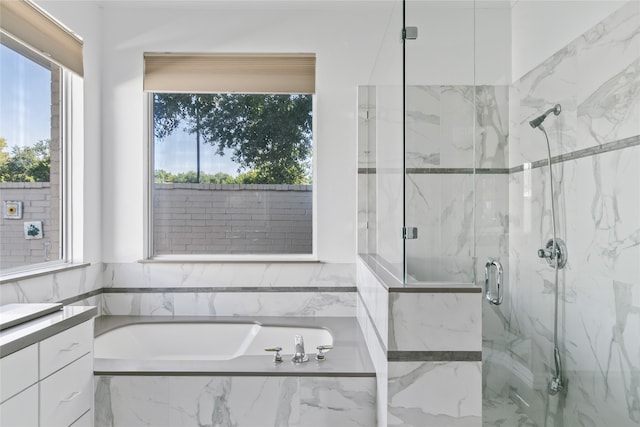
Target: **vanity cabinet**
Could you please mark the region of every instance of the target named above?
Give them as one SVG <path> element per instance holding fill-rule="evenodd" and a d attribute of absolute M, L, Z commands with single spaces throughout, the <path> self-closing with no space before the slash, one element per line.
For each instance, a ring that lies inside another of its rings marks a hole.
<path fill-rule="evenodd" d="M 42 339 L 0 359 L 0 425 L 14 427 L 29 426 L 57 427 L 80 426 L 91 426 L 93 417 L 92 411 L 93 397 L 93 317 L 76 325 L 58 332 L 50 336 L 43 335 Z"/>

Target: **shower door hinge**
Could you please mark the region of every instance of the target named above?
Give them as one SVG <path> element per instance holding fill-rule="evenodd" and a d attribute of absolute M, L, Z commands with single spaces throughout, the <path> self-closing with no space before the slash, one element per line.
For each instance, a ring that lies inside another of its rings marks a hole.
<path fill-rule="evenodd" d="M 418 231 L 417 227 L 403 227 L 402 231 L 402 235 L 404 240 L 413 239 L 417 239 L 418 237 Z"/>
<path fill-rule="evenodd" d="M 402 33 L 402 40 L 416 40 L 418 35 L 418 28 L 414 26 L 409 26 L 411 27 L 407 27 L 403 28 Z"/>

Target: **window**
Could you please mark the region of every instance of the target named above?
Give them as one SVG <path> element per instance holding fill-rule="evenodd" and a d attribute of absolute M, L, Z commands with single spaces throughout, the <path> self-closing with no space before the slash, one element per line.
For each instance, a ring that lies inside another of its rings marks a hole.
<path fill-rule="evenodd" d="M 282 75 L 288 75 L 288 81 L 314 80 L 315 57 L 301 56 L 313 73 L 300 79 L 298 55 L 225 55 L 165 56 L 146 55 L 145 60 L 145 88 L 150 92 L 152 129 L 150 154 L 153 185 L 151 189 L 151 256 L 182 255 L 307 255 L 313 254 L 313 198 L 312 171 L 313 87 L 282 82 Z M 182 71 L 192 71 L 200 66 L 204 71 L 188 77 Z M 175 67 L 169 76 L 163 75 L 170 67 Z"/>
<path fill-rule="evenodd" d="M 25 1 L 0 3 L 0 124 L 0 194 L 2 213 L 0 218 L 0 274 L 4 276 L 62 263 L 70 259 L 70 227 L 68 216 L 70 195 L 66 187 L 71 172 L 67 160 L 70 139 L 65 136 L 71 124 L 71 109 L 67 99 L 72 79 L 69 68 L 82 75 L 81 42 L 33 4 Z"/>

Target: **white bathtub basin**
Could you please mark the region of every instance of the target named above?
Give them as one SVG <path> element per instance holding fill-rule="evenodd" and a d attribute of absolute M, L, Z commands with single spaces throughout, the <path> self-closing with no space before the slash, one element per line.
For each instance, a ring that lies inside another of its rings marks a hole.
<path fill-rule="evenodd" d="M 166 323 L 132 324 L 106 332 L 95 339 L 94 348 L 94 357 L 110 359 L 163 360 L 227 360 L 246 355 L 266 355 L 265 348 L 279 346 L 283 348 L 282 354 L 294 354 L 294 335 L 303 335 L 306 353 L 315 354 L 318 345 L 333 345 L 333 337 L 329 331 L 323 328 L 266 326 L 253 323 L 212 323 L 184 322 Z"/>

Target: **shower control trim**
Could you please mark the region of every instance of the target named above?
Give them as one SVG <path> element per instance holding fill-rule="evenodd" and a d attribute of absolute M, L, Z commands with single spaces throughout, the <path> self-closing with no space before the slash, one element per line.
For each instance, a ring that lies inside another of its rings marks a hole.
<path fill-rule="evenodd" d="M 557 261 L 558 269 L 562 269 L 566 266 L 568 254 L 566 245 L 563 240 L 558 238 L 559 239 L 555 239 L 555 251 L 554 248 L 554 239 L 549 239 L 546 244 L 544 248 L 538 250 L 538 257 L 546 259 L 547 263 L 554 269 Z"/>

